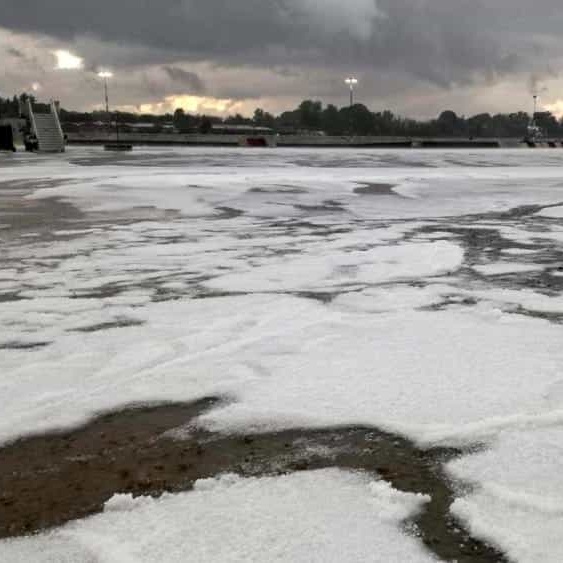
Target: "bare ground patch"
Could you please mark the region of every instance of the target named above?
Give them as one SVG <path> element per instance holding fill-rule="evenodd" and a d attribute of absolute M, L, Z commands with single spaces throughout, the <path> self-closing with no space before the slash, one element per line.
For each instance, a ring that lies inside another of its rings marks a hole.
<path fill-rule="evenodd" d="M 117 493 L 158 496 L 165 492 L 189 491 L 196 480 L 230 472 L 246 476 L 264 476 L 334 467 L 370 473 L 387 481 L 399 490 L 430 495 L 432 499 L 419 514 L 405 523 L 405 528 L 419 537 L 428 549 L 443 559 L 474 563 L 507 561 L 497 550 L 471 537 L 466 529 L 450 515 L 449 508 L 454 499 L 454 489 L 443 469 L 443 463 L 462 454 L 460 450 L 449 448 L 420 449 L 404 438 L 370 427 L 342 427 L 319 430 L 301 429 L 265 434 L 225 435 L 202 430 L 193 424 L 196 417 L 220 403 L 219 399 L 210 398 L 187 404 L 164 404 L 130 408 L 100 416 L 78 429 L 22 439 L 0 449 L 0 538 L 27 535 L 102 511 L 105 502 Z"/>

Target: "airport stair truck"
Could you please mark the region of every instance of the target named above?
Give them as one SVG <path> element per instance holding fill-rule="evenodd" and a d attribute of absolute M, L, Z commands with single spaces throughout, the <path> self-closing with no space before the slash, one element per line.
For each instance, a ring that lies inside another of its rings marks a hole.
<path fill-rule="evenodd" d="M 40 152 L 61 153 L 65 151 L 65 137 L 61 126 L 57 109 L 55 102 L 51 101 L 49 109 L 51 110 L 46 113 L 38 113 L 34 112 L 31 101 L 27 99 L 27 112 L 29 116 L 32 134 L 36 140 L 36 150 Z"/>

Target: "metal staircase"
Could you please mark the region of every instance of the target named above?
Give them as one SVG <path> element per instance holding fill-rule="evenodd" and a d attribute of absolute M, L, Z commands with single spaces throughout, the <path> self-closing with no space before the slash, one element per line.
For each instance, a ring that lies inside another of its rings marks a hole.
<path fill-rule="evenodd" d="M 27 110 L 31 124 L 31 131 L 37 141 L 37 152 L 50 152 L 52 153 L 65 151 L 65 140 L 58 114 L 57 107 L 53 101 L 50 105 L 50 112 L 46 113 L 35 113 L 30 100 L 27 101 L 28 106 Z"/>

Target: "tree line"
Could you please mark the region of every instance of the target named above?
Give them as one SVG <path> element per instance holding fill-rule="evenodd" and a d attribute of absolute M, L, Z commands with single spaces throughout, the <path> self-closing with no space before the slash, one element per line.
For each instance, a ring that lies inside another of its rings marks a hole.
<path fill-rule="evenodd" d="M 300 133 L 313 133 L 331 135 L 361 135 L 411 137 L 480 137 L 487 138 L 510 137 L 525 137 L 532 116 L 525 112 L 498 114 L 483 113 L 469 117 L 461 116 L 450 110 L 443 111 L 437 118 L 428 120 L 409 119 L 396 115 L 389 110 L 374 112 L 361 103 L 339 108 L 331 104 L 324 106 L 320 100 L 305 100 L 295 109 L 276 116 L 258 107 L 251 118 L 238 114 L 222 118 L 215 116 L 189 114 L 180 108 L 173 113 L 160 115 L 116 112 L 121 123 L 152 123 L 156 131 L 167 125 L 173 124 L 180 133 L 207 133 L 212 131 L 214 125 L 230 125 L 254 127 L 268 127 L 281 134 Z M 61 121 L 67 125 L 78 124 L 84 125 L 107 122 L 108 117 L 104 111 L 78 112 L 61 109 Z M 563 121 L 549 112 L 538 112 L 534 117 L 537 125 L 550 137 L 563 137 Z M 15 96 L 10 99 L 0 98 L 0 117 L 17 117 L 19 113 L 19 99 Z"/>

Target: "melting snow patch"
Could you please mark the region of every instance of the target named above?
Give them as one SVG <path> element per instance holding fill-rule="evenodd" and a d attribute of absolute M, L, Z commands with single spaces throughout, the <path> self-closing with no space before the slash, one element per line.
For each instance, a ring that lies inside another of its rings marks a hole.
<path fill-rule="evenodd" d="M 538 216 L 550 218 L 563 218 L 563 206 L 553 206 L 555 207 L 550 207 L 543 210 L 537 213 Z"/>
<path fill-rule="evenodd" d="M 563 527 L 563 473 L 561 459 L 561 445 L 563 441 L 563 430 L 559 424 L 555 427 L 537 427 L 531 430 L 513 430 L 502 432 L 488 451 L 457 460 L 448 466 L 454 476 L 477 484 L 476 492 L 466 498 L 457 500 L 452 507 L 452 513 L 468 524 L 475 536 L 494 542 L 518 563 L 560 563 L 563 559 L 563 545 L 561 541 L 561 531 Z M 561 403 L 563 399 L 563 379 L 547 388 L 545 394 L 546 408 Z"/>
<path fill-rule="evenodd" d="M 388 563 L 430 563 L 436 560 L 426 552 L 419 541 L 400 531 L 402 521 L 418 511 L 429 498 L 398 492 L 385 483 L 373 483 L 368 476 L 336 470 L 324 470 L 271 478 L 244 479 L 231 475 L 197 482 L 193 492 L 153 499 L 118 496 L 109 501 L 103 514 L 68 525 L 61 529 L 31 538 L 0 542 L 0 559 L 14 563 L 72 561 L 76 563 L 91 561 L 138 563 L 201 561 L 212 563 L 280 561 L 285 562 L 330 562 L 379 560 Z"/>

